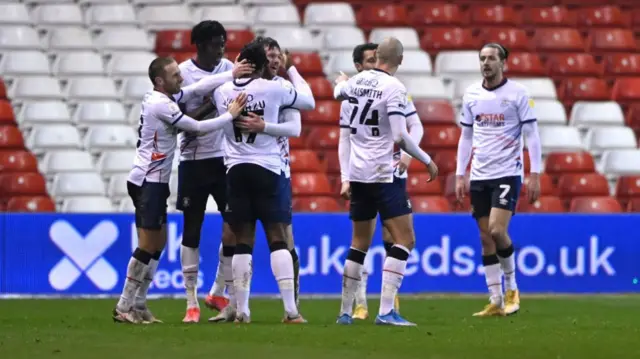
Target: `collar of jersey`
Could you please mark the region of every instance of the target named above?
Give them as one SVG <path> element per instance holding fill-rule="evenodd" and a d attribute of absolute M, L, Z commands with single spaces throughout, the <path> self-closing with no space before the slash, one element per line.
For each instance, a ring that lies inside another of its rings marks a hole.
<path fill-rule="evenodd" d="M 157 93 L 165 97 L 166 97 L 173 102 L 176 102 L 177 104 L 176 98 L 175 100 L 174 96 L 170 96 L 162 92 L 158 91 L 155 89 L 152 90 L 152 91 Z M 182 90 L 180 90 L 180 93 L 182 93 Z"/>
<path fill-rule="evenodd" d="M 215 70 L 219 65 L 220 64 L 219 62 L 217 66 L 216 64 L 211 70 L 206 69 L 199 64 L 194 58 L 190 58 L 191 62 L 199 69 L 205 72 L 214 72 Z"/>
<path fill-rule="evenodd" d="M 392 75 L 386 71 L 382 70 L 378 68 L 374 68 L 371 70 L 384 73 L 390 76 Z"/>
<path fill-rule="evenodd" d="M 246 86 L 247 85 L 256 79 L 257 78 L 248 78 L 248 81 L 245 83 L 238 83 L 238 80 L 245 80 L 243 79 L 234 79 L 233 82 L 234 85 L 240 87 Z"/>
<path fill-rule="evenodd" d="M 490 91 L 494 91 L 498 89 L 506 84 L 508 80 L 505 76 L 502 81 L 497 85 L 491 88 L 486 87 L 484 81 L 482 82 L 482 86 L 485 90 Z"/>

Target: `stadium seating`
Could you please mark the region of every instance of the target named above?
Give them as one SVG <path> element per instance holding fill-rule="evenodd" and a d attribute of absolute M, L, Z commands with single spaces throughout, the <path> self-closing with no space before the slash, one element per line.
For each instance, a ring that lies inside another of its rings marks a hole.
<path fill-rule="evenodd" d="M 260 34 L 274 37 L 294 54 L 294 62 L 313 90 L 317 105 L 315 110 L 304 112 L 302 137 L 290 140 L 295 211 L 345 211 L 346 203 L 337 196 L 340 170 L 337 156 L 339 104 L 332 99 L 332 82 L 338 71 L 355 74 L 350 51 L 358 44 L 396 35 L 405 45 L 405 61 L 397 74 L 412 96 L 426 132 L 421 145 L 432 154 L 441 169 L 441 178 L 427 185 L 425 168 L 415 161 L 410 165 L 408 185 L 416 212 L 468 211 L 468 199 L 458 204 L 453 197 L 456 150 L 460 131 L 456 124 L 462 94 L 468 85 L 479 80 L 477 50 L 483 42 L 499 41 L 510 49 L 507 74 L 527 87 L 535 102 L 543 149 L 545 173 L 541 176 L 543 196 L 534 204 L 526 203 L 524 191 L 517 210 L 529 212 L 605 212 L 640 211 L 640 55 L 636 53 L 640 42 L 640 3 L 623 0 L 612 1 L 540 0 L 534 3 L 520 0 L 485 1 L 465 0 L 447 3 L 433 0 L 385 3 L 380 1 L 244 0 L 0 1 L 0 134 L 0 209 L 11 211 L 62 211 L 77 212 L 132 211 L 124 183 L 131 165 L 142 96 L 152 87 L 146 77 L 147 65 L 155 54 L 172 56 L 181 61 L 194 55 L 189 28 L 202 19 L 220 20 L 228 30 L 227 55 L 232 60 L 244 44 Z M 171 177 L 171 201 L 175 201 L 176 173 Z M 208 211 L 217 211 L 211 200 Z"/>

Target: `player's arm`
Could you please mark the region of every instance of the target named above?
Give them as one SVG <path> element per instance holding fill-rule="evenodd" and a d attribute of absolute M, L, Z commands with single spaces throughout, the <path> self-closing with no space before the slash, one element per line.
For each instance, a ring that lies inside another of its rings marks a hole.
<path fill-rule="evenodd" d="M 313 94 L 309 85 L 304 79 L 298 72 L 295 66 L 291 66 L 291 67 L 287 69 L 287 74 L 297 93 L 296 106 L 291 106 L 303 110 L 310 110 L 315 108 L 315 100 Z"/>
<path fill-rule="evenodd" d="M 416 109 L 412 101 L 409 99 L 408 104 L 407 111 L 405 112 L 405 116 L 407 124 L 408 132 L 411 137 L 415 142 L 419 144 L 424 134 L 424 129 L 422 125 Z M 401 161 L 408 164 L 411 158 L 411 156 L 402 150 Z"/>
<path fill-rule="evenodd" d="M 347 91 L 348 87 L 348 80 L 347 82 L 348 77 L 344 74 L 342 73 L 338 79 L 336 79 L 336 87 L 335 85 L 333 94 L 335 99 L 341 101 L 348 99 L 348 95 Z"/>
<path fill-rule="evenodd" d="M 230 105 L 229 111 L 215 118 L 202 121 L 198 121 L 184 114 L 175 103 L 171 102 L 158 104 L 157 113 L 157 117 L 162 121 L 181 130 L 188 132 L 206 133 L 220 129 L 237 117 L 246 102 L 246 96 L 242 97 L 240 95 L 237 103 L 235 102 Z"/>
<path fill-rule="evenodd" d="M 197 120 L 201 120 L 205 118 L 205 117 L 216 109 L 215 104 L 211 101 L 204 101 L 206 102 L 199 107 L 191 111 L 186 113 L 186 115 L 192 118 Z"/>
<path fill-rule="evenodd" d="M 518 102 L 518 115 L 522 128 L 522 132 L 526 140 L 531 166 L 531 173 L 540 174 L 542 167 L 542 155 L 541 142 L 538 129 L 537 120 L 533 110 L 533 102 L 526 93 L 522 93 Z"/>
<path fill-rule="evenodd" d="M 392 134 L 394 142 L 403 150 L 411 156 L 417 159 L 426 165 L 428 165 L 432 162 L 430 157 L 427 153 L 423 151 L 409 134 L 407 128 L 407 123 L 404 110 L 405 111 L 407 105 L 406 90 L 398 88 L 393 91 L 387 103 L 387 113 L 389 120 Z"/>
<path fill-rule="evenodd" d="M 190 85 L 183 87 L 179 93 L 174 95 L 176 102 L 181 103 L 190 101 L 192 99 L 209 95 L 218 87 L 227 82 L 234 79 L 232 70 L 218 74 L 207 76 L 196 82 Z"/>
<path fill-rule="evenodd" d="M 463 99 L 462 112 L 462 117 L 460 121 L 461 129 L 461 135 L 458 142 L 456 173 L 457 176 L 464 176 L 466 172 L 467 167 L 472 155 L 473 124 L 473 119 L 468 104 L 468 102 Z"/>
<path fill-rule="evenodd" d="M 266 134 L 277 137 L 299 137 L 301 133 L 301 115 L 299 110 L 293 108 L 281 109 L 281 115 L 283 116 L 284 122 L 280 123 L 270 123 L 264 122 L 264 128 L 263 132 Z"/>

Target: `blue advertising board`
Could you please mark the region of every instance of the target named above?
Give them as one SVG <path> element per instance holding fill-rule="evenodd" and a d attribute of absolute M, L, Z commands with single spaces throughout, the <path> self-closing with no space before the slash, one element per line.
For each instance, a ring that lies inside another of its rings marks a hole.
<path fill-rule="evenodd" d="M 1 214 L 0 219 L 0 294 L 46 295 L 119 294 L 123 285 L 128 259 L 138 240 L 132 214 Z M 526 292 L 549 293 L 620 293 L 636 292 L 640 289 L 632 280 L 640 275 L 640 215 L 533 215 L 519 214 L 513 218 L 510 229 L 516 248 L 519 287 Z M 468 214 L 444 215 L 417 214 L 414 218 L 417 245 L 411 254 L 401 292 L 408 293 L 450 292 L 455 293 L 486 293 L 482 266 L 478 231 L 472 218 Z M 294 235 L 301 263 L 301 291 L 305 294 L 339 294 L 341 290 L 341 276 L 351 237 L 351 224 L 346 214 L 295 214 L 293 223 Z M 181 214 L 171 214 L 168 221 L 168 240 L 150 294 L 183 294 L 183 281 L 180 263 L 180 247 L 182 231 Z M 218 261 L 218 250 L 222 219 L 217 215 L 208 215 L 202 233 L 199 285 L 204 293 L 213 281 Z M 276 294 L 278 289 L 270 268 L 268 248 L 262 230 L 258 227 L 253 263 L 252 294 Z M 371 274 L 368 289 L 372 294 L 380 291 L 380 274 L 384 257 L 379 227 L 366 263 Z"/>

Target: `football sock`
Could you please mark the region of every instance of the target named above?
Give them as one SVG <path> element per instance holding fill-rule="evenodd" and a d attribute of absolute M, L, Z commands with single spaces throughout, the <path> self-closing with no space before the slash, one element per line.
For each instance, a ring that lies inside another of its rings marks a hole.
<path fill-rule="evenodd" d="M 153 255 L 139 248 L 136 248 L 132 255 L 128 265 L 126 279 L 122 293 L 117 305 L 117 309 L 124 312 L 128 311 L 133 307 L 134 296 L 137 289 L 142 283 L 146 269 Z"/>
<path fill-rule="evenodd" d="M 498 257 L 502 270 L 504 274 L 505 282 L 505 290 L 517 290 L 516 275 L 515 255 L 514 252 L 513 244 L 512 244 L 505 249 L 499 249 L 497 252 Z"/>
<path fill-rule="evenodd" d="M 197 298 L 197 283 L 199 267 L 199 248 L 193 248 L 182 245 L 181 248 L 181 261 L 187 300 L 187 308 L 199 308 L 199 304 Z"/>
<path fill-rule="evenodd" d="M 362 269 L 367 253 L 354 248 L 350 248 L 345 264 L 343 275 L 342 295 L 341 314 L 347 314 L 351 316 L 353 312 L 353 307 L 356 291 L 357 291 L 361 281 Z"/>
<path fill-rule="evenodd" d="M 153 255 L 148 265 L 143 278 L 143 281 L 140 286 L 137 290 L 135 300 L 135 306 L 138 308 L 143 309 L 146 307 L 146 303 L 148 291 L 150 286 L 153 281 L 159 262 L 162 251 L 156 251 Z"/>
<path fill-rule="evenodd" d="M 495 253 L 491 255 L 483 255 L 482 258 L 487 286 L 490 294 L 490 300 L 492 304 L 502 305 L 502 285 L 501 280 L 502 272 L 499 261 L 498 257 Z"/>
<path fill-rule="evenodd" d="M 216 272 L 215 279 L 213 284 L 209 292 L 209 295 L 214 296 L 224 296 L 225 284 L 224 268 L 222 264 L 221 259 L 223 255 L 223 246 L 221 242 L 219 249 L 219 256 L 220 260 L 217 267 Z"/>
<path fill-rule="evenodd" d="M 252 247 L 246 244 L 237 244 L 232 261 L 232 273 L 235 290 L 236 301 L 237 303 L 237 312 L 250 315 L 249 304 L 249 300 L 252 272 Z"/>
<path fill-rule="evenodd" d="M 389 251 L 384 263 L 382 278 L 382 286 L 380 304 L 379 315 L 384 315 L 388 314 L 393 310 L 396 296 L 402 283 L 410 251 L 404 246 L 396 244 Z"/>
<path fill-rule="evenodd" d="M 292 258 L 293 264 L 294 287 L 295 300 L 297 304 L 299 301 L 300 283 L 299 276 L 300 264 L 298 255 L 294 247 L 290 252 Z"/>
<path fill-rule="evenodd" d="M 285 242 L 281 241 L 282 242 L 275 242 L 270 244 L 270 261 L 273 274 L 278 284 L 283 302 L 285 311 L 290 317 L 294 317 L 298 316 L 297 306 L 295 300 L 294 275 L 292 258 Z"/>
<path fill-rule="evenodd" d="M 361 278 L 355 298 L 355 302 L 356 306 L 363 306 L 367 309 L 367 303 L 366 296 L 367 286 L 368 274 L 365 269 L 365 267 L 363 264 L 362 269 Z"/>
<path fill-rule="evenodd" d="M 237 306 L 235 292 L 235 288 L 234 284 L 232 266 L 232 262 L 235 250 L 235 246 L 224 246 L 223 249 L 222 261 L 220 266 L 222 270 L 221 271 L 224 276 L 224 282 L 228 292 L 229 298 L 229 303 L 234 308 Z"/>

